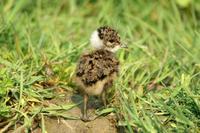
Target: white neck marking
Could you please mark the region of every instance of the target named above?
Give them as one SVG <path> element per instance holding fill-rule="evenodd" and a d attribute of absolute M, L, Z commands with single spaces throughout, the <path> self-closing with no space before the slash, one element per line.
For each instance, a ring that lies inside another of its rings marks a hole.
<path fill-rule="evenodd" d="M 90 40 L 92 47 L 97 48 L 95 49 L 99 49 L 103 48 L 103 41 L 99 38 L 98 31 L 94 31 L 91 36 Z"/>

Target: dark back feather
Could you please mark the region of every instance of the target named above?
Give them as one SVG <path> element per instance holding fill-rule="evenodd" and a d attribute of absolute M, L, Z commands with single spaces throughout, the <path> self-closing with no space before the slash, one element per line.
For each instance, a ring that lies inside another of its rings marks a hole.
<path fill-rule="evenodd" d="M 89 86 L 95 83 L 100 80 L 102 80 L 106 77 L 110 75 L 115 72 L 117 72 L 118 74 L 119 61 L 117 60 L 112 52 L 105 50 L 102 49 L 94 51 L 91 53 L 82 55 L 80 59 L 79 63 L 76 70 L 76 76 L 80 78 L 83 83 L 87 86 Z"/>

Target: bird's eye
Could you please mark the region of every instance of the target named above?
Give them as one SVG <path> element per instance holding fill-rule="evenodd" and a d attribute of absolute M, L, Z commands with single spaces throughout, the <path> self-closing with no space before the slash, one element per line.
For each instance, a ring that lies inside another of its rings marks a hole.
<path fill-rule="evenodd" d="M 112 39 L 108 41 L 111 43 L 113 43 L 115 41 Z"/>

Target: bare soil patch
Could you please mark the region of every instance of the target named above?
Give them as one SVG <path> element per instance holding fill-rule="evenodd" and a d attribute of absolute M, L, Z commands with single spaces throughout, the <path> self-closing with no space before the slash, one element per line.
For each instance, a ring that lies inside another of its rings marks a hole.
<path fill-rule="evenodd" d="M 103 116 L 99 117 L 93 121 L 88 122 L 84 122 L 81 120 L 80 119 L 76 120 L 71 120 L 65 119 L 58 117 L 45 117 L 45 126 L 47 133 L 116 133 L 118 132 L 116 127 L 115 118 L 114 114 L 108 114 L 107 116 Z M 63 98 L 58 98 L 47 101 L 47 102 L 55 104 L 72 103 L 77 103 L 81 101 L 82 99 L 83 98 L 79 95 L 75 95 L 67 93 L 66 96 L 62 97 Z M 95 109 L 100 107 L 102 106 L 98 99 L 94 99 L 96 98 L 91 98 L 89 102 L 89 115 L 91 115 L 91 116 L 95 114 Z M 66 111 L 66 114 L 72 116 L 79 117 L 82 115 L 81 111 L 82 107 L 82 103 L 80 106 L 75 107 L 68 111 Z M 33 133 L 40 133 L 42 132 L 40 127 L 37 128 L 33 130 Z"/>

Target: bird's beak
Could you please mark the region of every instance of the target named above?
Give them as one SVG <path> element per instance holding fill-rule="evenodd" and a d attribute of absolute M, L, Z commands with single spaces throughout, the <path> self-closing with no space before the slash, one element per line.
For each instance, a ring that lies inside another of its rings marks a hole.
<path fill-rule="evenodd" d="M 129 47 L 125 44 L 121 44 L 121 46 L 119 47 L 123 48 L 127 48 Z"/>

